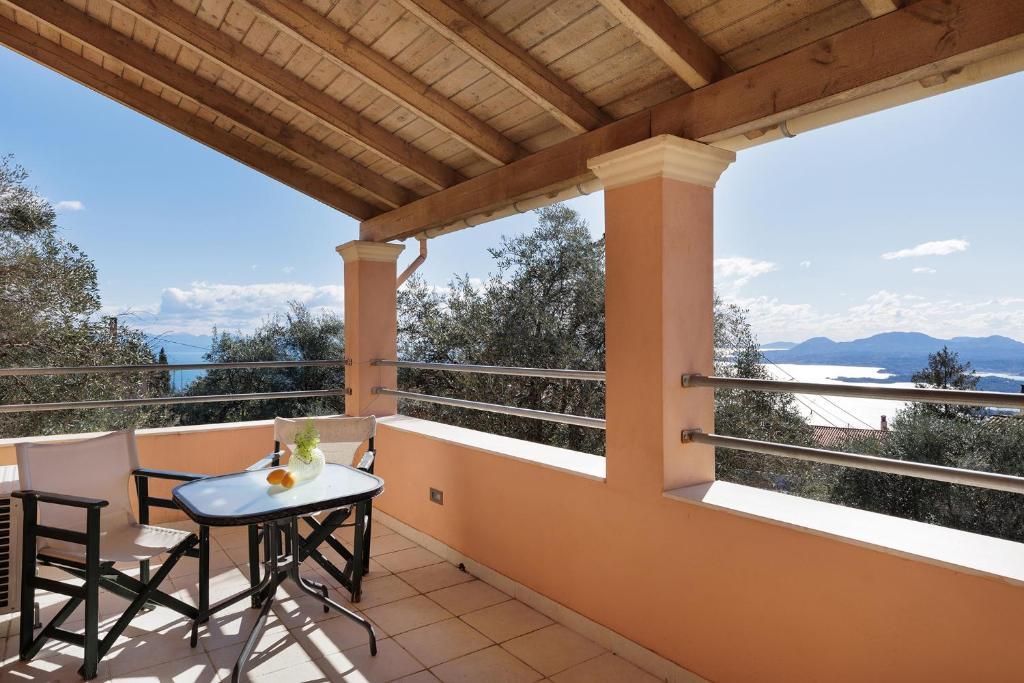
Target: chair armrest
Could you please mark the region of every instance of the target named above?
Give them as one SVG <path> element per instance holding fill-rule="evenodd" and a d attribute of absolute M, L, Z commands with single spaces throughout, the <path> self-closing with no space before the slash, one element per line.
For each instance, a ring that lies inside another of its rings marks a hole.
<path fill-rule="evenodd" d="M 262 458 L 252 465 L 246 468 L 246 471 L 251 471 L 280 466 L 280 462 L 281 452 L 273 452 Z"/>
<path fill-rule="evenodd" d="M 363 454 L 356 468 L 365 471 L 372 471 L 372 467 L 375 459 L 375 450 L 368 450 Z"/>
<path fill-rule="evenodd" d="M 160 470 L 145 468 L 139 468 L 133 471 L 133 476 L 140 477 L 180 481 L 194 481 L 208 477 L 209 475 Z"/>
<path fill-rule="evenodd" d="M 12 496 L 21 499 L 30 499 L 34 501 L 62 505 L 72 507 L 90 509 L 98 509 L 107 506 L 109 503 L 105 500 L 71 495 L 59 493 L 30 490 L 18 490 L 11 493 Z"/>

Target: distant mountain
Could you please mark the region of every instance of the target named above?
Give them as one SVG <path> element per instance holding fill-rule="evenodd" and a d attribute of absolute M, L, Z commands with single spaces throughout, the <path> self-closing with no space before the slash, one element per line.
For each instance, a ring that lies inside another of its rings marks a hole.
<path fill-rule="evenodd" d="M 763 344 L 761 344 L 759 348 L 763 351 L 768 350 L 787 350 L 797 346 L 797 342 L 785 342 L 781 341 L 779 342 L 774 342 Z"/>
<path fill-rule="evenodd" d="M 891 332 L 846 342 L 836 342 L 826 337 L 815 337 L 784 350 L 765 351 L 765 355 L 770 361 L 784 363 L 865 366 L 879 367 L 896 374 L 914 373 L 926 364 L 928 355 L 946 346 L 960 355 L 961 360 L 970 362 L 978 372 L 995 372 L 1013 374 L 1024 374 L 1024 343 L 1004 336 L 937 338 L 921 333 L 907 332 Z"/>

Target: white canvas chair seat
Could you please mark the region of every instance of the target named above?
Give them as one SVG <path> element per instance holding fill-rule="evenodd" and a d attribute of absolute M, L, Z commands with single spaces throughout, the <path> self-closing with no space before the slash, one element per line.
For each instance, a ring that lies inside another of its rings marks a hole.
<path fill-rule="evenodd" d="M 100 542 L 100 562 L 135 562 L 151 559 L 172 549 L 186 539 L 190 532 L 181 530 L 131 523 L 116 528 L 103 530 Z M 39 546 L 39 554 L 79 562 L 85 562 L 85 551 L 81 545 L 61 543 L 50 539 L 42 539 L 47 544 Z"/>

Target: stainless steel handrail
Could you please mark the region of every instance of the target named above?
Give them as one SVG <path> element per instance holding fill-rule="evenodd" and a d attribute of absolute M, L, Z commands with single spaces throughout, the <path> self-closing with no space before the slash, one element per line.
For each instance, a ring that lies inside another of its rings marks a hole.
<path fill-rule="evenodd" d="M 872 471 L 887 473 L 1016 493 L 1024 493 L 1024 478 L 1010 475 L 976 471 L 881 457 L 782 444 L 705 433 L 699 430 L 683 430 L 682 437 L 683 443 L 699 443 L 723 448 L 821 463 L 838 465 Z"/>
<path fill-rule="evenodd" d="M 411 400 L 509 415 L 597 429 L 605 429 L 605 419 L 563 414 L 538 410 L 513 407 L 468 400 L 442 397 L 419 393 L 388 389 L 381 387 L 373 387 L 373 393 Z"/>
<path fill-rule="evenodd" d="M 683 388 L 697 387 L 748 390 L 783 393 L 809 394 L 910 401 L 915 402 L 1024 409 L 1024 394 L 982 391 L 892 387 L 851 384 L 839 384 L 777 380 L 767 380 L 684 374 L 681 379 Z"/>
<path fill-rule="evenodd" d="M 0 377 L 52 376 L 96 374 L 124 374 L 138 372 L 165 372 L 183 370 L 253 369 L 293 368 L 298 367 L 333 367 L 346 365 L 346 360 L 300 360 L 298 361 L 264 361 L 179 364 L 148 364 L 126 365 L 47 367 L 28 367 L 0 368 Z"/>
<path fill-rule="evenodd" d="M 525 368 L 509 366 L 496 366 L 404 361 L 379 359 L 372 361 L 371 365 L 405 368 L 469 373 L 535 377 L 554 379 L 571 379 L 589 381 L 605 381 L 605 371 L 562 369 Z"/>
<path fill-rule="evenodd" d="M 246 401 L 266 399 L 288 399 L 341 396 L 345 396 L 345 390 L 321 390 L 266 392 L 241 394 L 229 394 L 171 397 L 158 397 L 134 399 L 118 399 L 94 401 L 80 401 L 0 405 L 0 413 L 33 412 L 43 412 L 77 409 L 118 408 L 181 404 L 189 404 L 219 402 Z"/>

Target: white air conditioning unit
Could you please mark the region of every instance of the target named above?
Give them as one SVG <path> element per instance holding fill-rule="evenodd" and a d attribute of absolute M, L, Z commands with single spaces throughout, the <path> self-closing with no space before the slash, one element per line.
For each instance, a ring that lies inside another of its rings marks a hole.
<path fill-rule="evenodd" d="M 18 470 L 16 465 L 0 466 L 0 615 L 19 611 L 20 600 L 21 515 L 22 511 L 21 501 L 10 496 L 11 492 L 19 489 Z"/>

